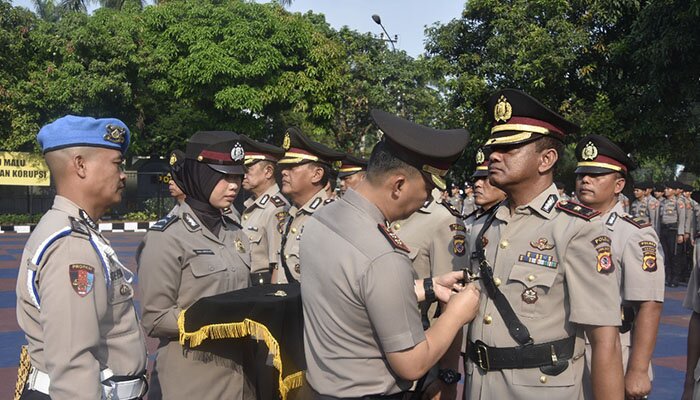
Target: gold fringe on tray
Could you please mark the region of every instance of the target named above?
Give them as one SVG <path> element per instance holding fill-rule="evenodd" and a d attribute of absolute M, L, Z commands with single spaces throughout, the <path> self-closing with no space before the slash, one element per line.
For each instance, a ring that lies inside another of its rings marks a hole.
<path fill-rule="evenodd" d="M 185 314 L 186 310 L 183 310 L 178 317 L 178 326 L 180 334 L 179 339 L 180 344 L 184 346 L 185 342 L 189 341 L 190 349 L 199 346 L 205 339 L 212 339 L 241 338 L 249 336 L 263 339 L 269 350 L 273 355 L 273 366 L 279 371 L 279 390 L 282 400 L 286 400 L 288 391 L 301 387 L 303 383 L 303 371 L 299 371 L 295 373 L 283 378 L 283 369 L 279 345 L 277 341 L 264 324 L 258 322 L 247 318 L 240 322 L 207 325 L 200 328 L 194 332 L 185 332 Z"/>

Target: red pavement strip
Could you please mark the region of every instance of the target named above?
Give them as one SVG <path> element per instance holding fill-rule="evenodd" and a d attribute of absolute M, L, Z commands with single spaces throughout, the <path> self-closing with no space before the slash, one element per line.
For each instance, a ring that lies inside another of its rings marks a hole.
<path fill-rule="evenodd" d="M 17 322 L 16 314 L 16 310 L 13 306 L 12 308 L 0 308 L 0 333 L 7 332 L 16 332 L 21 330 Z"/>
<path fill-rule="evenodd" d="M 686 372 L 686 364 L 687 360 L 685 355 L 681 355 L 683 356 L 679 356 L 663 357 L 653 358 L 653 364 L 659 366 L 667 367 L 684 373 Z"/>
<path fill-rule="evenodd" d="M 5 394 L 10 394 L 10 396 L 13 396 L 14 394 L 15 387 L 17 375 L 17 367 L 8 367 L 6 368 L 0 368 L 0 393 Z M 9 397 L 6 399 L 11 399 L 12 397 Z"/>
<path fill-rule="evenodd" d="M 675 291 L 667 290 L 665 294 L 665 297 L 669 299 L 677 300 L 683 302 L 685 298 L 686 294 L 686 291 Z"/>
<path fill-rule="evenodd" d="M 685 327 L 689 327 L 690 315 L 675 315 L 671 316 L 666 316 L 661 318 L 661 324 L 667 324 L 687 328 Z"/>
<path fill-rule="evenodd" d="M 0 278 L 0 292 L 3 291 L 15 291 L 16 285 L 16 278 Z"/>

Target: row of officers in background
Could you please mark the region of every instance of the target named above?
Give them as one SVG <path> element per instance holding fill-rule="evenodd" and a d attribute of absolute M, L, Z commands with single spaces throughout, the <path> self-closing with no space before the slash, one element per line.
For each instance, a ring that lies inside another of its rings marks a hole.
<path fill-rule="evenodd" d="M 477 152 L 472 178 L 475 209 L 467 215 L 441 196 L 447 173 L 470 140 L 466 130 L 434 130 L 375 109 L 371 116 L 383 135 L 368 161 L 334 150 L 310 139 L 297 128 L 288 128 L 280 147 L 231 132 L 211 131 L 194 133 L 183 152 L 175 150 L 169 158 L 173 185 L 183 193 L 177 207 L 150 228 L 136 254 L 140 313 L 134 307 L 135 275 L 124 266 L 94 221 L 121 198 L 125 177 L 120 167 L 131 136 L 121 120 L 67 116 L 44 127 L 37 136 L 56 183 L 57 199 L 28 240 L 17 283 L 17 317 L 27 337 L 31 366 L 22 399 L 138 399 L 148 391 L 148 399 L 268 399 L 276 396 L 258 366 L 268 353 L 244 345 L 232 347 L 226 359 L 180 345 L 180 314 L 200 298 L 258 285 L 301 281 L 307 385 L 291 396 L 322 400 L 369 399 L 455 398 L 461 377 L 458 362 L 464 360 L 464 399 L 572 399 L 645 398 L 652 390 L 651 362 L 664 296 L 664 272 L 673 256 L 650 223 L 625 212 L 618 198 L 636 165 L 616 144 L 598 134 L 584 137 L 576 146 L 576 202 L 561 197 L 552 179 L 565 138 L 580 129 L 522 91 L 506 89 L 493 94 L 487 105 L 492 125 L 491 136 Z M 700 309 L 697 267 L 689 281 L 687 303 L 696 326 Z M 144 334 L 159 339 L 154 367 L 147 378 Z M 700 399 L 696 373 L 688 369 L 685 394 Z M 689 364 L 698 361 L 700 334 L 689 340 Z M 673 243 L 682 245 L 686 232 L 679 213 Z M 242 188 L 251 194 L 240 211 L 231 207 Z M 340 178 L 343 195 L 332 200 L 332 182 Z M 674 221 L 661 218 L 661 234 Z"/>

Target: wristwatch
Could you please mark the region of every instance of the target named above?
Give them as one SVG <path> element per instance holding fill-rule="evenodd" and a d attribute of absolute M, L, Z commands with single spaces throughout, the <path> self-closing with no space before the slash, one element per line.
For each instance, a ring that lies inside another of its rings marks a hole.
<path fill-rule="evenodd" d="M 433 287 L 433 281 L 431 277 L 430 277 L 423 279 L 423 284 L 425 296 L 425 302 L 429 304 L 430 304 L 436 301 L 436 298 L 435 293 Z"/>
<path fill-rule="evenodd" d="M 439 369 L 438 378 L 442 380 L 446 384 L 454 384 L 460 381 L 461 377 L 460 373 L 453 369 Z"/>

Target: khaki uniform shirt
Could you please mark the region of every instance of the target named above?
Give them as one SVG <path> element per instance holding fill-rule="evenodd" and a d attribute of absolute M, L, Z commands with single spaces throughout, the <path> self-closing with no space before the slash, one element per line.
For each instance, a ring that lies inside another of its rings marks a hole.
<path fill-rule="evenodd" d="M 696 244 L 695 251 L 695 260 L 694 267 L 691 273 L 686 294 L 683 305 L 688 309 L 692 310 L 695 313 L 700 313 L 700 250 Z M 694 370 L 694 378 L 695 382 L 693 396 L 693 400 L 700 400 L 700 359 L 699 359 Z"/>
<path fill-rule="evenodd" d="M 664 256 L 657 234 L 650 225 L 643 226 L 624 218 L 625 214 L 622 204 L 618 202 L 608 213 L 600 218 L 605 222 L 605 227 L 612 242 L 613 258 L 620 286 L 623 305 L 627 302 L 637 302 L 652 301 L 663 302 L 665 289 Z M 625 371 L 629 357 L 631 344 L 631 331 L 620 334 L 623 359 L 623 367 Z M 586 354 L 587 372 L 584 382 L 584 388 L 585 398 L 593 399 L 593 394 L 588 369 L 591 363 L 589 349 Z M 653 377 L 650 364 L 649 368 L 650 378 Z"/>
<path fill-rule="evenodd" d="M 517 207 L 512 215 L 506 202 L 497 209 L 493 223 L 486 233 L 486 258 L 493 269 L 494 277 L 501 280 L 500 289 L 521 321 L 528 329 L 536 345 L 577 335 L 574 353 L 567 369 L 555 376 L 544 375 L 539 368 L 497 370 L 485 372 L 471 361 L 467 362 L 466 399 L 580 399 L 584 361 L 582 357 L 584 346 L 582 325 L 620 326 L 620 298 L 617 277 L 610 267 L 610 239 L 598 218 L 589 221 L 556 208 L 558 197 L 556 187 L 552 185 L 526 205 Z M 469 330 L 469 339 L 473 342 L 479 340 L 492 347 L 513 347 L 519 345 L 511 336 L 492 300 L 488 297 L 486 289 L 482 288 L 480 309 Z"/>
<path fill-rule="evenodd" d="M 102 395 L 100 371 L 109 367 L 116 375 L 133 376 L 145 373 L 147 359 L 144 336 L 139 325 L 133 301 L 132 273 L 121 264 L 109 243 L 99 232 L 95 223 L 73 202 L 62 196 L 56 196 L 52 208 L 44 215 L 25 245 L 17 281 L 17 320 L 26 337 L 32 366 L 49 375 L 51 398 L 55 400 L 101 399 Z"/>
<path fill-rule="evenodd" d="M 247 237 L 237 224 L 232 222 L 221 228 L 218 237 L 204 227 L 188 204 L 183 203 L 175 218 L 161 220 L 149 230 L 137 251 L 138 272 L 143 326 L 149 336 L 161 339 L 155 365 L 150 384 L 149 399 L 248 399 L 255 398 L 253 386 L 243 373 L 241 364 L 249 363 L 248 354 L 232 345 L 231 354 L 240 356 L 240 360 L 224 363 L 197 349 L 186 350 L 178 343 L 179 331 L 177 321 L 179 314 L 201 298 L 248 287 L 250 276 L 250 255 Z"/>
<path fill-rule="evenodd" d="M 245 207 L 241 219 L 244 230 L 250 242 L 250 250 L 252 263 L 251 268 L 252 273 L 269 271 L 271 265 L 276 264 L 279 258 L 279 253 L 281 242 L 281 237 L 288 214 L 289 204 L 284 196 L 280 194 L 278 186 L 275 184 L 269 188 L 257 199 L 250 198 L 245 201 Z"/>
<path fill-rule="evenodd" d="M 451 196 L 448 199 L 449 204 L 455 209 L 458 210 L 462 210 L 463 206 L 463 200 L 462 196 L 458 194 L 459 195 Z"/>
<path fill-rule="evenodd" d="M 660 210 L 661 214 L 659 218 L 661 225 L 677 224 L 677 235 L 683 235 L 685 232 L 685 222 L 686 218 L 685 213 L 685 207 L 683 202 L 679 201 L 677 197 L 674 197 L 670 199 L 664 197 L 660 204 Z"/>
<path fill-rule="evenodd" d="M 630 213 L 633 217 L 641 220 L 646 223 L 650 223 L 654 229 L 658 232 L 659 201 L 651 196 L 644 196 L 641 201 L 636 199 L 632 202 Z"/>
<path fill-rule="evenodd" d="M 287 279 L 281 263 L 285 262 L 295 280 L 299 280 L 302 268 L 299 256 L 299 245 L 304 229 L 304 225 L 313 214 L 325 205 L 334 201 L 327 198 L 326 191 L 322 189 L 309 199 L 302 207 L 291 206 L 289 210 L 289 216 L 285 224 L 285 230 L 283 231 L 282 248 L 280 252 L 280 262 L 278 265 L 277 278 L 280 283 L 287 283 Z"/>
<path fill-rule="evenodd" d="M 397 221 L 391 224 L 392 229 L 410 249 L 409 257 L 411 260 L 418 279 L 442 275 L 442 274 L 467 267 L 467 261 L 465 243 L 465 232 L 464 221 L 458 211 L 434 199 L 413 214 L 406 220 Z M 433 319 L 438 305 L 434 303 L 424 310 L 429 319 Z"/>
<path fill-rule="evenodd" d="M 413 382 L 401 380 L 390 369 L 385 353 L 401 351 L 413 347 L 425 339 L 414 289 L 414 272 L 406 251 L 397 248 L 399 239 L 392 240 L 381 229 L 386 222 L 379 208 L 350 188 L 341 199 L 317 212 L 307 221 L 301 245 L 301 259 L 304 266 L 301 282 L 302 300 L 304 311 L 304 339 L 308 382 L 318 393 L 343 398 L 352 398 L 375 394 L 392 394 L 409 389 Z"/>
<path fill-rule="evenodd" d="M 461 211 L 462 215 L 468 215 L 475 211 L 477 208 L 473 195 L 469 195 L 464 198 L 463 206 Z"/>

